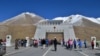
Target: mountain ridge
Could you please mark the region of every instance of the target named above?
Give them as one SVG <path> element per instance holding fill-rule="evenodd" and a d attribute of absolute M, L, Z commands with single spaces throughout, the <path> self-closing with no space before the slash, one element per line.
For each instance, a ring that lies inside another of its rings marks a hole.
<path fill-rule="evenodd" d="M 72 15 L 65 17 L 57 17 L 52 20 L 63 20 L 65 23 L 66 21 L 72 23 L 73 24 L 81 19 L 84 19 L 89 20 L 95 23 L 100 24 L 100 20 L 99 22 L 100 18 L 87 17 L 82 15 L 76 14 L 77 15 Z"/>
<path fill-rule="evenodd" d="M 42 21 L 43 21 L 47 20 L 46 21 L 48 20 L 44 18 L 33 13 L 28 12 L 24 12 L 20 14 L 11 18 L 6 20 L 2 22 L 0 22 L 0 25 L 4 24 L 8 25 L 12 24 L 37 24 Z M 99 18 L 88 17 L 78 14 L 74 15 L 72 15 L 64 17 L 58 17 L 51 19 L 54 20 L 63 20 L 64 22 L 68 22 L 74 25 L 77 23 L 78 25 L 79 20 L 82 24 L 82 20 L 87 20 L 97 24 L 100 24 L 100 18 L 98 17 Z M 33 23 L 33 22 L 34 22 L 35 23 Z"/>
<path fill-rule="evenodd" d="M 1 26 L 2 24 L 7 25 L 11 25 L 14 24 L 12 25 L 25 24 L 35 24 L 39 21 L 45 19 L 35 14 L 27 12 L 23 12 L 25 13 L 22 13 L 16 16 L 2 22 L 1 21 Z"/>

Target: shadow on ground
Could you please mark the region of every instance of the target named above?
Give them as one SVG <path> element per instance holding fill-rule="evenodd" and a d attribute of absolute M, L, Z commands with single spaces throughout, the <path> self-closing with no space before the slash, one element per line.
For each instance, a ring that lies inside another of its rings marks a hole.
<path fill-rule="evenodd" d="M 97 53 L 94 55 L 99 56 L 100 56 L 100 53 Z"/>
<path fill-rule="evenodd" d="M 50 51 L 54 51 L 56 50 L 52 50 Z"/>

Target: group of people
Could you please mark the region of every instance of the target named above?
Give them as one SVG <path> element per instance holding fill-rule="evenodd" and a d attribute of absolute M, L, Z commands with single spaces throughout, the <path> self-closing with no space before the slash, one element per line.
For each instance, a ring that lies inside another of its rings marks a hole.
<path fill-rule="evenodd" d="M 68 39 L 67 41 L 63 41 L 65 40 L 63 39 L 62 38 L 61 45 L 66 47 L 66 49 L 74 49 L 72 48 L 77 49 L 77 48 L 81 49 L 82 47 L 87 48 L 87 45 L 90 43 L 87 43 L 86 38 L 84 41 L 80 39 L 76 39 L 72 40 L 74 39 Z M 91 46 L 93 50 L 95 46 L 98 47 L 99 47 L 99 43 L 95 42 L 94 41 L 93 39 L 91 42 Z"/>
<path fill-rule="evenodd" d="M 58 42 L 56 38 L 55 36 L 55 38 L 51 40 L 49 39 L 44 39 L 46 38 L 42 39 L 30 39 L 29 42 L 30 40 L 29 45 L 31 48 L 32 46 L 35 47 L 42 46 L 42 49 L 46 49 L 44 48 L 47 47 L 53 44 L 54 44 L 54 50 L 56 51 L 57 50 L 57 46 Z M 72 48 L 77 49 L 77 48 L 81 49 L 82 47 L 87 48 L 87 41 L 86 40 L 82 41 L 81 39 L 68 39 L 66 42 L 63 38 L 61 41 L 61 45 L 66 47 L 66 49 L 74 49 Z M 19 46 L 24 47 L 26 47 L 27 40 L 25 39 L 16 39 L 15 42 L 15 49 L 18 49 Z M 94 41 L 92 39 L 91 44 L 92 49 L 94 49 Z"/>
<path fill-rule="evenodd" d="M 56 38 L 52 39 L 53 40 L 47 39 L 43 38 L 45 39 L 40 39 L 38 40 L 34 39 L 32 40 L 31 38 L 30 46 L 36 47 L 41 46 L 42 46 L 42 49 L 46 49 L 44 48 L 47 47 L 53 44 L 54 44 L 55 52 L 57 50 L 56 46 L 57 48 L 57 42 Z"/>
<path fill-rule="evenodd" d="M 58 42 L 56 38 L 55 36 L 55 38 L 51 40 L 46 38 L 45 40 L 45 38 L 41 39 L 30 39 L 29 42 L 29 46 L 31 47 L 35 47 L 42 46 L 42 49 L 44 49 L 49 46 L 53 44 L 54 44 L 54 50 L 56 51 L 57 50 L 57 46 Z M 80 39 L 69 39 L 66 41 L 63 39 L 62 38 L 60 45 L 61 43 L 61 45 L 66 47 L 66 49 L 68 49 L 72 50 L 73 48 L 75 49 L 79 48 L 80 50 L 82 47 L 87 48 L 87 42 L 85 39 L 84 41 Z M 19 47 L 26 47 L 27 43 L 27 40 L 25 39 L 16 39 L 15 42 L 15 49 L 19 49 Z M 91 42 L 91 46 L 93 50 L 95 46 L 95 43 L 98 48 L 99 44 L 94 42 L 94 38 Z M 0 39 L 0 45 L 5 44 L 6 46 L 6 40 L 4 40 Z"/>
<path fill-rule="evenodd" d="M 27 40 L 25 39 L 16 39 L 15 42 L 15 49 L 18 49 L 18 47 L 26 47 Z"/>
<path fill-rule="evenodd" d="M 82 43 L 81 39 L 76 39 L 78 40 L 74 39 L 75 40 L 70 39 L 69 40 L 65 42 L 65 45 L 67 49 L 72 49 L 72 48 L 76 49 L 78 46 L 78 48 L 82 48 L 83 43 Z M 87 44 L 85 39 L 84 42 L 84 47 L 87 48 Z"/>
<path fill-rule="evenodd" d="M 47 39 L 43 38 L 45 39 L 30 39 L 28 44 L 29 44 L 30 47 L 35 47 L 42 46 L 42 49 L 46 49 L 44 48 L 47 47 L 53 44 L 55 44 L 55 48 L 56 47 L 57 41 L 58 40 L 52 39 L 54 40 Z M 15 42 L 15 49 L 18 49 L 18 47 L 26 47 L 27 43 L 27 40 L 25 39 L 16 39 Z M 54 49 L 56 50 L 56 48 Z"/>
<path fill-rule="evenodd" d="M 47 39 L 43 38 L 45 39 L 31 39 L 30 42 L 30 46 L 36 47 L 40 46 L 47 46 L 52 45 L 52 40 Z M 46 47 L 44 47 L 44 48 L 45 48 Z"/>

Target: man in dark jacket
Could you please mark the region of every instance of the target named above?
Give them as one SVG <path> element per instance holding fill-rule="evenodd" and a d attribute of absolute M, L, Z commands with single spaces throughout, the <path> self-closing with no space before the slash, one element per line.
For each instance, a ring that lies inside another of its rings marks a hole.
<path fill-rule="evenodd" d="M 15 42 L 15 49 L 18 49 L 18 39 L 16 39 Z"/>
<path fill-rule="evenodd" d="M 54 41 L 54 50 L 57 51 L 57 40 L 55 36 Z"/>
<path fill-rule="evenodd" d="M 45 49 L 46 42 L 44 38 L 42 41 L 43 50 L 44 49 Z"/>

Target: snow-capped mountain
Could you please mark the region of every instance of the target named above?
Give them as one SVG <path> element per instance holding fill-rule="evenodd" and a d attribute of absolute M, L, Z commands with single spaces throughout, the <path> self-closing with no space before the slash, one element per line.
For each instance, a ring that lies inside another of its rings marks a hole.
<path fill-rule="evenodd" d="M 33 13 L 25 12 L 23 13 L 22 13 L 16 16 L 9 19 L 5 21 L 1 22 L 1 24 L 12 25 L 20 25 L 25 24 L 23 25 L 31 24 L 35 24 L 40 21 L 44 19 L 44 18 L 41 17 Z"/>
<path fill-rule="evenodd" d="M 61 20 L 65 21 L 69 19 L 69 17 L 57 17 L 52 20 Z"/>
<path fill-rule="evenodd" d="M 23 12 L 25 13 L 22 13 L 5 21 L 1 22 L 0 25 L 4 24 L 5 25 L 20 25 L 24 24 L 22 25 L 34 24 L 35 25 L 39 23 L 44 21 L 48 21 L 48 19 L 44 19 L 44 18 L 37 15 L 33 13 L 27 12 Z M 51 20 L 63 20 L 64 23 L 68 22 L 74 25 L 75 26 L 80 26 L 80 25 L 84 26 L 88 25 L 86 26 L 91 25 L 100 25 L 100 18 L 96 18 L 83 16 L 78 14 L 74 15 L 72 15 L 65 17 L 57 17 Z M 90 23 L 91 23 L 91 24 L 90 25 Z"/>
<path fill-rule="evenodd" d="M 52 19 L 55 20 L 62 20 L 66 23 L 67 22 L 72 23 L 74 25 L 81 25 L 86 23 L 89 24 L 90 22 L 96 24 L 100 24 L 100 20 L 99 22 L 100 18 L 96 19 L 98 18 L 87 17 L 77 14 L 78 15 L 73 15 L 66 17 L 59 17 Z"/>
<path fill-rule="evenodd" d="M 100 23 L 100 18 L 98 18 L 97 19 Z"/>

